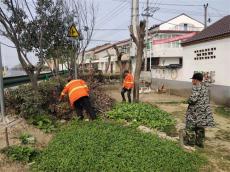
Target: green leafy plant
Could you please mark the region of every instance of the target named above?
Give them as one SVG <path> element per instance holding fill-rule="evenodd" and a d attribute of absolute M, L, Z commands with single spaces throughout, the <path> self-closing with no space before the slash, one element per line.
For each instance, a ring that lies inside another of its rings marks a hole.
<path fill-rule="evenodd" d="M 114 119 L 119 120 L 123 119 L 136 125 L 144 125 L 149 127 L 158 129 L 162 131 L 169 132 L 174 128 L 175 128 L 175 121 L 172 117 L 171 115 L 164 111 L 160 110 L 160 109 L 149 104 L 143 103 L 118 103 L 112 110 L 107 113 L 110 118 Z"/>
<path fill-rule="evenodd" d="M 26 133 L 22 133 L 19 138 L 21 140 L 21 144 L 25 144 L 23 145 L 30 144 L 34 144 L 35 142 L 35 138 L 30 134 Z"/>
<path fill-rule="evenodd" d="M 0 151 L 5 154 L 6 154 L 7 157 L 12 160 L 20 161 L 25 162 L 29 162 L 33 161 L 35 157 L 39 155 L 40 151 L 36 149 L 31 147 L 19 146 L 11 146 L 7 148 L 6 148 Z"/>
<path fill-rule="evenodd" d="M 171 141 L 162 140 L 155 135 L 140 132 L 132 127 L 126 127 L 113 122 L 95 121 L 92 123 L 75 121 L 67 127 L 59 132 L 37 159 L 33 167 L 33 171 L 73 171 L 84 172 L 88 171 L 92 172 L 101 171 L 134 171 L 132 172 L 162 171 L 166 172 L 173 171 L 179 171 L 194 172 L 199 171 L 199 168 L 206 162 L 205 159 L 199 156 L 195 153 L 190 153 L 186 152 L 175 143 Z"/>
<path fill-rule="evenodd" d="M 54 131 L 58 128 L 57 127 L 54 121 L 55 120 L 53 120 L 48 116 L 50 115 L 33 115 L 35 116 L 30 116 L 30 118 L 28 120 L 29 123 L 35 126 L 43 131 L 47 133 Z"/>

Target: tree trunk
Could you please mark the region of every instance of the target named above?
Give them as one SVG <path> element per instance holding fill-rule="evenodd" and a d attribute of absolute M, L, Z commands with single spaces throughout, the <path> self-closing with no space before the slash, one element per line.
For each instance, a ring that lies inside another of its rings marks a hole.
<path fill-rule="evenodd" d="M 139 102 L 139 84 L 141 69 L 142 64 L 143 48 L 141 51 L 141 47 L 140 49 L 138 49 L 136 60 L 136 67 L 134 75 L 134 90 L 135 90 L 133 94 L 133 98 L 134 102 Z"/>
<path fill-rule="evenodd" d="M 122 85 L 123 79 L 123 77 L 122 64 L 120 59 L 118 62 L 120 73 L 120 82 Z"/>
<path fill-rule="evenodd" d="M 59 60 L 60 59 L 56 58 L 55 63 L 56 63 L 55 68 L 55 72 L 57 77 L 59 74 Z"/>
<path fill-rule="evenodd" d="M 31 81 L 31 85 L 33 89 L 33 90 L 37 91 L 38 89 L 38 81 L 37 83 L 38 79 L 38 75 L 36 74 L 34 74 L 34 72 L 29 73 L 31 72 L 27 73 Z"/>
<path fill-rule="evenodd" d="M 115 50 L 117 57 L 117 59 L 120 71 L 120 82 L 122 85 L 123 79 L 123 74 L 122 67 L 122 63 L 121 59 L 123 55 L 123 52 L 119 52 L 118 48 L 115 44 L 113 47 Z"/>
<path fill-rule="evenodd" d="M 106 51 L 108 58 L 108 65 L 106 67 L 105 72 L 107 75 L 108 71 L 111 61 L 111 56 L 108 50 L 106 50 Z"/>
<path fill-rule="evenodd" d="M 133 31 L 133 27 L 134 26 L 130 27 L 130 35 L 135 43 L 137 47 L 136 64 L 136 66 L 134 74 L 134 87 L 133 98 L 134 102 L 139 102 L 139 82 L 141 70 L 142 62 L 143 50 L 145 45 L 144 44 L 145 31 L 146 21 L 141 21 L 139 26 L 137 26 L 137 36 L 135 36 Z"/>

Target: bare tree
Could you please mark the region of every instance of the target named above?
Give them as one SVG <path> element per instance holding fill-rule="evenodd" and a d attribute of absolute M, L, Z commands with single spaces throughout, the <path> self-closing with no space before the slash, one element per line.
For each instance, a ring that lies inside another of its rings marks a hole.
<path fill-rule="evenodd" d="M 93 2 L 94 1 L 89 2 L 85 0 L 80 0 L 76 1 L 72 1 L 71 3 L 67 4 L 67 10 L 70 10 L 71 8 L 71 12 L 73 15 L 73 23 L 76 23 L 77 28 L 80 34 L 80 38 L 76 41 L 75 48 L 75 52 L 74 57 L 71 58 L 71 66 L 73 67 L 77 60 L 81 62 L 80 63 L 81 65 L 84 61 L 85 52 L 91 40 L 93 33 L 95 25 L 95 10 L 96 8 Z M 78 59 L 81 54 L 81 59 L 79 60 Z"/>
<path fill-rule="evenodd" d="M 120 82 L 122 82 L 123 78 L 123 74 L 122 71 L 123 73 L 122 68 L 122 63 L 121 59 L 124 53 L 125 52 L 120 52 L 117 46 L 114 44 L 113 47 L 115 50 L 117 58 L 118 66 L 119 64 L 120 76 Z"/>
<path fill-rule="evenodd" d="M 108 50 L 107 48 L 106 52 L 108 57 L 108 63 L 105 70 L 105 73 L 107 73 L 110 65 L 111 63 L 111 55 Z"/>
<path fill-rule="evenodd" d="M 136 66 L 134 74 L 134 85 L 133 98 L 134 102 L 139 102 L 139 84 L 141 69 L 142 63 L 143 51 L 145 46 L 144 41 L 145 33 L 146 21 L 144 20 L 142 21 L 140 21 L 140 25 L 137 26 L 137 35 L 135 35 L 133 30 L 133 26 L 131 27 L 130 28 L 130 35 L 136 45 L 137 49 L 136 62 Z"/>

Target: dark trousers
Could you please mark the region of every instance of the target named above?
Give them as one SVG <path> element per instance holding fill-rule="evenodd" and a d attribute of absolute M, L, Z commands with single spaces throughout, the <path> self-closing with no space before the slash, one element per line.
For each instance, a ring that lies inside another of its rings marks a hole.
<path fill-rule="evenodd" d="M 85 96 L 87 97 L 82 97 L 76 101 L 74 103 L 75 107 L 78 117 L 82 120 L 84 118 L 83 113 L 84 108 L 89 115 L 91 120 L 94 120 L 96 118 L 96 114 L 94 110 L 91 105 L 89 97 Z"/>
<path fill-rule="evenodd" d="M 193 146 L 191 145 L 196 145 L 200 147 L 204 147 L 205 132 L 205 128 L 201 127 L 194 127 L 192 128 L 186 128 L 185 133 L 185 135 L 184 140 L 185 144 L 189 145 Z"/>
<path fill-rule="evenodd" d="M 133 89 L 129 89 L 123 88 L 122 87 L 121 94 L 123 100 L 121 100 L 125 102 L 126 101 L 125 94 L 127 91 L 127 95 L 129 103 L 131 103 L 131 90 Z"/>

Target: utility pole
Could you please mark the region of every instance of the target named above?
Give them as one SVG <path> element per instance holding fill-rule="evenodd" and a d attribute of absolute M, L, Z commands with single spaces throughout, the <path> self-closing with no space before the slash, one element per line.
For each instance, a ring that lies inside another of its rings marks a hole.
<path fill-rule="evenodd" d="M 208 27 L 207 26 L 207 13 L 208 3 L 206 4 L 204 4 L 204 28 Z"/>
<path fill-rule="evenodd" d="M 143 14 L 143 16 L 146 16 L 146 42 L 145 46 L 146 44 L 145 49 L 145 57 L 144 64 L 145 62 L 144 67 L 144 71 L 147 71 L 147 65 L 148 51 L 148 46 L 147 48 L 148 42 L 148 21 L 149 23 L 148 18 L 150 17 L 149 8 L 149 0 L 147 0 L 146 9 L 145 8 L 146 14 Z M 150 56 L 150 61 L 151 59 L 151 54 Z"/>
<path fill-rule="evenodd" d="M 139 23 L 139 0 L 132 0 L 131 9 L 131 26 L 133 29 L 134 35 L 137 36 L 137 26 Z M 136 65 L 136 57 L 135 59 L 136 53 L 136 46 L 134 42 L 132 41 L 131 45 L 130 54 L 131 60 L 132 70 L 133 76 L 134 74 L 134 73 Z"/>
<path fill-rule="evenodd" d="M 2 62 L 1 47 L 1 42 L 0 44 L 0 97 L 1 111 L 1 117 L 0 121 L 4 122 L 5 115 L 4 100 L 4 94 L 3 79 L 3 67 Z"/>
<path fill-rule="evenodd" d="M 144 70 L 147 71 L 147 66 L 148 50 L 147 46 L 148 44 L 148 32 L 149 34 L 148 30 L 149 32 L 148 27 L 149 21 L 149 17 L 153 17 L 153 13 L 154 13 L 158 10 L 160 9 L 157 7 L 150 7 L 149 4 L 149 0 L 147 0 L 146 9 L 143 11 L 147 12 L 141 15 L 146 17 L 146 37 L 145 42 L 146 40 L 145 52 L 145 56 L 144 60 L 145 58 Z M 151 61 L 151 52 L 150 54 L 150 63 Z M 150 67 L 151 69 L 151 64 Z"/>

